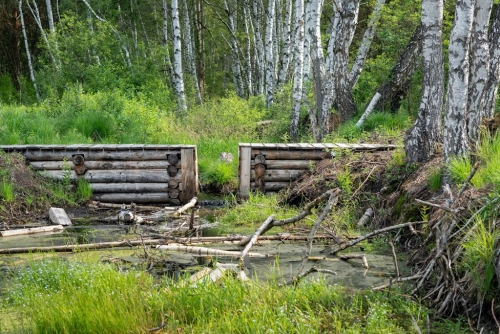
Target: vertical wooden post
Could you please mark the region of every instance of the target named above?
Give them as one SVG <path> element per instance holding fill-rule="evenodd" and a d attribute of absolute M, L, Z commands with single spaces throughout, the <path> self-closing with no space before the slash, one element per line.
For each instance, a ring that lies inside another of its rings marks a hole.
<path fill-rule="evenodd" d="M 196 147 L 192 147 L 188 148 L 181 148 L 181 168 L 182 174 L 181 179 L 182 187 L 182 191 L 180 195 L 180 199 L 181 203 L 186 203 L 194 197 L 198 195 L 198 175 L 197 162 Z"/>
<path fill-rule="evenodd" d="M 250 186 L 251 161 L 251 148 L 250 144 L 240 144 L 239 147 L 239 192 L 240 198 L 245 199 L 249 198 Z"/>

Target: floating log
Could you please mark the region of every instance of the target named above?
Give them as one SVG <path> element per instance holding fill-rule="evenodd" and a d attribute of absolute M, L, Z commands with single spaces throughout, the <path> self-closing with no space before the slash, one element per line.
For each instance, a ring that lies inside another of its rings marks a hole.
<path fill-rule="evenodd" d="M 68 226 L 72 225 L 70 218 L 69 218 L 64 209 L 60 208 L 53 208 L 53 207 L 49 209 L 49 217 L 52 222 L 56 225 Z"/>
<path fill-rule="evenodd" d="M 168 183 L 91 183 L 90 186 L 94 194 L 101 193 L 154 193 L 167 192 L 168 187 Z"/>
<path fill-rule="evenodd" d="M 171 165 L 166 161 L 157 160 L 143 161 L 90 161 L 86 160 L 84 164 L 88 170 L 109 170 L 132 169 L 158 169 L 165 170 Z M 30 164 L 34 170 L 62 170 L 66 168 L 74 170 L 76 166 L 70 161 L 32 161 Z M 180 168 L 182 164 L 174 164 L 175 168 Z"/>
<path fill-rule="evenodd" d="M 267 170 L 271 169 L 296 170 L 308 170 L 317 163 L 317 160 L 266 160 L 265 165 Z M 254 160 L 251 167 L 253 168 L 257 164 Z"/>
<path fill-rule="evenodd" d="M 220 250 L 218 249 L 214 249 L 202 247 L 196 247 L 177 245 L 160 245 L 155 248 L 159 250 L 169 251 L 173 251 L 190 253 L 200 255 L 228 256 L 233 257 L 239 257 L 242 252 Z M 248 257 L 259 258 L 266 258 L 271 257 L 271 255 L 258 253 L 249 252 L 247 255 Z"/>
<path fill-rule="evenodd" d="M 116 203 L 162 203 L 164 204 L 173 202 L 169 198 L 168 193 L 100 193 L 93 196 L 94 200 L 101 202 Z"/>
<path fill-rule="evenodd" d="M 31 228 L 19 229 L 14 229 L 10 230 L 0 231 L 0 235 L 3 237 L 15 236 L 20 235 L 25 235 L 38 233 L 51 232 L 59 231 L 64 229 L 65 228 L 61 225 L 54 225 L 50 226 L 36 227 Z M 0 249 L 0 255 L 1 253 L 2 249 L 1 251 Z"/>
<path fill-rule="evenodd" d="M 152 170 L 94 170 L 88 171 L 83 175 L 78 177 L 74 171 L 68 172 L 51 170 L 41 172 L 41 175 L 58 180 L 62 180 L 66 177 L 73 181 L 82 178 L 92 183 L 122 183 L 120 182 L 129 183 L 153 183 L 157 182 L 162 183 L 166 183 L 173 178 L 180 179 L 182 175 L 180 169 L 175 177 L 169 176 L 166 171 Z"/>
<path fill-rule="evenodd" d="M 306 171 L 302 170 L 265 170 L 264 168 L 264 174 L 263 178 L 266 183 L 271 182 L 292 181 L 296 179 Z M 256 178 L 256 173 L 255 171 L 251 171 L 251 181 L 254 181 Z M 257 165 L 260 166 L 262 165 Z"/>

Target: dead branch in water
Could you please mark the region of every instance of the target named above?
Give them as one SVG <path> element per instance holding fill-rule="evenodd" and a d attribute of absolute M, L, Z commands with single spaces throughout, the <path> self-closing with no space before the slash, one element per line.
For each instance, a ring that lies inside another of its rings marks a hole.
<path fill-rule="evenodd" d="M 241 253 L 240 258 L 240 267 L 243 271 L 244 267 L 244 259 L 245 257 L 258 239 L 259 237 L 266 228 L 273 222 L 274 216 L 275 215 L 270 215 L 264 222 L 254 233 L 251 237 L 250 240 L 244 249 Z"/>
<path fill-rule="evenodd" d="M 200 255 L 228 256 L 235 257 L 240 257 L 241 253 L 240 252 L 230 251 L 221 250 L 202 247 L 195 247 L 179 245 L 158 245 L 155 249 L 162 250 L 170 251 L 185 252 Z M 247 256 L 251 257 L 260 258 L 267 258 L 272 256 L 268 254 L 254 253 L 248 252 Z"/>
<path fill-rule="evenodd" d="M 337 273 L 331 270 L 327 269 L 323 269 L 317 268 L 315 265 L 308 270 L 294 277 L 290 280 L 279 286 L 288 285 L 294 285 L 296 284 L 305 277 L 312 273 L 318 272 L 319 273 L 325 273 L 333 275 L 337 275 Z"/>

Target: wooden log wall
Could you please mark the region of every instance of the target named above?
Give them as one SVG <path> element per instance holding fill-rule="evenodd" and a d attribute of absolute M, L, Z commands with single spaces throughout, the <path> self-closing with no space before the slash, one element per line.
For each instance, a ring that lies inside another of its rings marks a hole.
<path fill-rule="evenodd" d="M 115 203 L 150 203 L 176 205 L 185 204 L 198 194 L 198 175 L 196 146 L 190 145 L 71 145 L 67 146 L 55 145 L 9 145 L 0 147 L 4 152 L 20 152 L 32 168 L 44 175 L 61 181 L 66 177 L 73 181 L 84 179 L 89 182 L 94 194 L 93 199 L 97 201 Z"/>
<path fill-rule="evenodd" d="M 250 143 L 239 143 L 239 194 L 241 198 L 248 198 L 250 191 L 271 192 L 275 192 L 287 187 L 303 173 L 307 171 L 319 161 L 325 159 L 330 159 L 335 157 L 335 151 L 343 150 L 362 151 L 391 150 L 397 147 L 393 145 L 369 144 L 346 144 L 342 143 L 320 144 L 272 144 Z"/>

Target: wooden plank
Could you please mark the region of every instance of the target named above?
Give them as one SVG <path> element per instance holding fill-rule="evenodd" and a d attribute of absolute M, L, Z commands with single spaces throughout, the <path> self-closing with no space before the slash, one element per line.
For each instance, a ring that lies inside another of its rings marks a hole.
<path fill-rule="evenodd" d="M 274 182 L 287 181 L 289 182 L 295 180 L 301 175 L 307 171 L 304 170 L 265 170 L 264 182 L 270 181 Z M 255 181 L 255 173 L 252 169 L 251 174 L 251 181 Z"/>
<path fill-rule="evenodd" d="M 72 223 L 70 219 L 64 209 L 51 207 L 49 210 L 49 217 L 52 222 L 57 225 L 68 226 L 72 225 Z"/>
<path fill-rule="evenodd" d="M 68 173 L 64 171 L 52 170 L 48 171 L 42 171 L 41 175 L 58 180 L 63 180 L 67 173 L 70 180 L 75 181 L 80 178 L 82 178 L 92 183 L 123 183 L 127 182 L 134 183 L 152 183 L 156 182 L 163 183 L 167 183 L 172 178 L 179 180 L 182 174 L 180 169 L 175 177 L 170 177 L 166 171 L 156 170 L 90 170 L 81 176 L 77 176 L 75 172 L 71 171 Z"/>
<path fill-rule="evenodd" d="M 128 169 L 155 169 L 166 170 L 169 165 L 167 161 L 158 160 L 140 161 L 91 161 L 85 160 L 84 166 L 89 170 L 105 170 Z M 32 161 L 28 163 L 35 170 L 61 170 L 68 167 L 73 170 L 75 167 L 72 161 L 62 162 L 64 161 Z M 181 168 L 181 163 L 173 165 L 177 168 Z"/>
<path fill-rule="evenodd" d="M 287 169 L 294 170 L 309 170 L 312 166 L 316 164 L 318 160 L 266 160 L 265 165 L 268 170 L 278 169 L 287 170 Z M 255 168 L 255 163 L 252 163 L 251 169 Z"/>
<path fill-rule="evenodd" d="M 32 151 L 34 150 L 23 151 L 23 154 L 28 161 L 56 161 L 71 160 L 73 155 L 78 154 L 83 154 L 86 160 L 94 160 L 117 161 L 127 160 L 132 161 L 155 160 L 166 160 L 166 155 L 169 154 L 179 153 L 181 151 L 165 150 L 138 150 L 124 151 L 88 150 L 81 150 L 74 149 L 70 150 L 53 151 L 41 150 Z"/>
<path fill-rule="evenodd" d="M 251 156 L 252 151 L 253 151 L 251 147 L 241 147 L 240 145 L 239 150 L 239 194 L 240 198 L 245 199 L 249 197 L 250 188 Z"/>
<path fill-rule="evenodd" d="M 252 155 L 260 154 L 265 156 L 266 160 L 320 160 L 330 158 L 330 153 L 323 150 L 295 150 L 291 151 L 285 150 L 278 150 L 256 149 L 252 149 Z"/>
<path fill-rule="evenodd" d="M 340 143 L 335 143 L 336 146 L 342 149 L 349 149 L 351 148 L 350 144 Z"/>
<path fill-rule="evenodd" d="M 286 145 L 289 147 L 287 148 L 292 149 L 300 149 L 300 145 L 295 143 L 291 143 Z"/>
<path fill-rule="evenodd" d="M 184 185 L 184 189 L 179 197 L 182 204 L 189 202 L 192 198 L 197 196 L 198 192 L 198 176 L 196 150 L 195 148 L 182 148 L 181 151 L 181 172 L 182 170 L 181 181 Z"/>
<path fill-rule="evenodd" d="M 165 194 L 168 190 L 168 183 L 91 183 L 90 186 L 94 194 L 101 193 L 159 193 L 164 192 Z"/>
<path fill-rule="evenodd" d="M 265 191 L 275 192 L 283 189 L 289 186 L 290 184 L 290 182 L 265 182 Z M 256 186 L 254 182 L 253 181 L 250 185 L 252 190 L 256 189 Z"/>
<path fill-rule="evenodd" d="M 311 145 L 317 149 L 324 149 L 327 147 L 324 144 L 320 143 L 312 143 Z"/>
<path fill-rule="evenodd" d="M 100 202 L 113 203 L 120 203 L 118 204 L 127 203 L 134 203 L 163 204 L 167 204 L 172 203 L 167 193 L 104 193 L 102 194 L 94 194 L 93 199 Z"/>
<path fill-rule="evenodd" d="M 314 146 L 308 143 L 298 143 L 299 146 L 303 149 L 314 149 Z"/>

